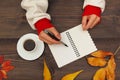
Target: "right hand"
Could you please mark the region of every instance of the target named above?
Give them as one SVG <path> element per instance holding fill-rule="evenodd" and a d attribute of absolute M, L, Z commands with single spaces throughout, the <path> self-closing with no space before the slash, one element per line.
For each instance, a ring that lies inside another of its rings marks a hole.
<path fill-rule="evenodd" d="M 50 37 L 43 31 L 41 31 L 39 35 L 39 39 L 43 41 L 48 44 L 59 44 L 60 42 L 55 40 Z M 59 39 L 61 39 L 61 37 L 59 33 L 55 28 L 56 27 L 50 27 L 52 28 L 48 28 L 46 29 L 50 31 Z"/>

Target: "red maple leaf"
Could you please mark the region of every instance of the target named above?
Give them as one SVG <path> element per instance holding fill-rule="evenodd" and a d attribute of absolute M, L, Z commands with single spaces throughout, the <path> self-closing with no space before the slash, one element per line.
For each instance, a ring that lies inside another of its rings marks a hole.
<path fill-rule="evenodd" d="M 5 56 L 0 56 L 0 67 L 1 65 L 0 70 L 0 80 L 4 79 L 2 78 L 6 79 L 7 77 L 7 72 L 9 72 L 9 71 L 14 69 L 14 66 L 11 65 L 11 61 L 10 60 L 6 60 L 5 62 L 4 57 Z"/>

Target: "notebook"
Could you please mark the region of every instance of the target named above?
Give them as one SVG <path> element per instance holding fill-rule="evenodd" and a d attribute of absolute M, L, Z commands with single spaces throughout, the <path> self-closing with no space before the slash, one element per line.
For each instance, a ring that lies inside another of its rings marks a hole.
<path fill-rule="evenodd" d="M 74 27 L 61 33 L 61 37 L 62 37 L 61 41 L 62 41 L 68 45 L 68 47 L 67 47 L 62 44 L 57 44 L 49 45 L 49 47 L 54 58 L 59 68 L 60 68 L 81 58 L 97 50 L 97 49 L 88 31 L 83 31 L 81 23 L 80 25 Z"/>

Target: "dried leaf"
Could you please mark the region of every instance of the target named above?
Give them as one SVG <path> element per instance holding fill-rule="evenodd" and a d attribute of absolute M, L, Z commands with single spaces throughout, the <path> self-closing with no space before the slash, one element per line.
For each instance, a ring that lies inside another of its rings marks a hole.
<path fill-rule="evenodd" d="M 81 71 L 78 71 L 74 73 L 68 74 L 63 77 L 62 80 L 74 80 L 78 74 L 79 74 L 84 70 L 79 70 Z"/>
<path fill-rule="evenodd" d="M 10 60 L 6 60 L 8 61 L 4 61 L 2 64 L 2 67 L 6 67 L 11 65 L 11 61 Z"/>
<path fill-rule="evenodd" d="M 44 62 L 44 71 L 43 72 L 44 80 L 53 80 L 51 78 L 51 74 L 47 65 L 45 59 Z"/>
<path fill-rule="evenodd" d="M 1 66 L 0 73 L 0 80 L 4 79 L 2 78 L 7 79 L 7 72 L 15 68 L 14 67 L 14 66 L 11 65 L 11 61 L 10 60 L 4 61 L 4 56 L 0 56 L 0 62 Z"/>
<path fill-rule="evenodd" d="M 4 56 L 0 56 L 0 64 L 2 64 L 4 60 Z"/>
<path fill-rule="evenodd" d="M 2 70 L 0 70 L 2 74 L 2 78 L 3 78 L 7 79 L 7 75 L 6 71 Z"/>
<path fill-rule="evenodd" d="M 5 70 L 7 72 L 14 69 L 14 66 L 6 66 L 8 67 L 3 67 L 2 70 Z"/>
<path fill-rule="evenodd" d="M 115 80 L 115 74 L 116 64 L 114 58 L 114 56 L 111 56 L 110 60 L 108 61 L 108 65 L 106 67 L 107 76 L 107 80 Z"/>
<path fill-rule="evenodd" d="M 95 57 L 103 58 L 110 55 L 114 55 L 110 52 L 100 50 L 97 51 L 92 53 L 91 55 Z"/>
<path fill-rule="evenodd" d="M 105 59 L 101 58 L 100 58 L 91 57 L 87 58 L 88 62 L 91 66 L 105 66 L 107 62 Z"/>
<path fill-rule="evenodd" d="M 99 68 L 101 69 L 97 70 L 93 78 L 93 80 L 105 80 L 106 73 L 105 68 Z"/>
<path fill-rule="evenodd" d="M 14 69 L 14 66 L 11 65 L 11 61 L 10 60 L 6 60 L 8 61 L 3 62 L 2 66 L 2 70 L 6 71 L 7 72 Z"/>
<path fill-rule="evenodd" d="M 104 65 L 104 60 L 106 60 L 105 57 L 110 56 L 109 60 L 107 62 L 107 66 L 96 71 L 96 74 L 95 74 L 93 79 L 96 80 L 107 80 L 105 79 L 110 80 L 115 80 L 115 70 L 116 66 L 113 53 L 109 52 L 101 51 L 102 50 L 98 51 L 92 54 L 92 56 L 96 56 L 94 57 L 90 57 L 86 59 L 88 59 L 88 63 L 92 65 L 92 66 L 97 65 L 100 63 L 102 64 L 103 63 Z M 100 58 L 102 58 L 100 62 L 98 59 Z"/>
<path fill-rule="evenodd" d="M 0 80 L 4 79 L 3 78 L 3 74 L 0 69 Z"/>

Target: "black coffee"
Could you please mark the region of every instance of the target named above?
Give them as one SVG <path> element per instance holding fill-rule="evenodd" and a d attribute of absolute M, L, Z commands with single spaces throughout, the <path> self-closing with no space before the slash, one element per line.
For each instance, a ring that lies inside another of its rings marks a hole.
<path fill-rule="evenodd" d="M 24 45 L 24 49 L 28 51 L 32 51 L 35 47 L 35 42 L 33 40 L 29 39 L 30 40 L 25 41 Z"/>

